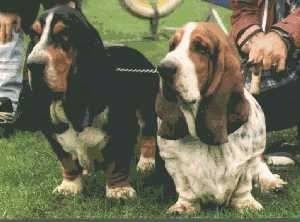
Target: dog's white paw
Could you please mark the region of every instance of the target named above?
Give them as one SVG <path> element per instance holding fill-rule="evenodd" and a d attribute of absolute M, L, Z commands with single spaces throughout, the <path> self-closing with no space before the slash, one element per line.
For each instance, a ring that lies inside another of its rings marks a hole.
<path fill-rule="evenodd" d="M 249 209 L 247 210 L 259 211 L 263 210 L 263 206 L 257 201 L 254 199 L 250 201 L 243 204 L 236 208 L 238 208 L 242 213 L 243 211 Z"/>
<path fill-rule="evenodd" d="M 260 177 L 259 179 L 259 183 L 260 189 L 262 192 L 266 192 L 275 191 L 282 189 L 287 183 L 286 181 L 282 180 L 278 174 L 272 174 L 272 177 Z"/>
<path fill-rule="evenodd" d="M 142 156 L 140 156 L 140 158 L 137 164 L 137 171 L 143 175 L 147 175 L 151 173 L 155 170 L 155 159 L 150 157 L 151 158 L 146 158 Z"/>
<path fill-rule="evenodd" d="M 195 214 L 200 211 L 200 204 L 198 207 L 194 204 L 190 202 L 186 201 L 178 200 L 175 204 L 170 207 L 167 211 L 168 214 L 175 214 L 179 215 L 183 214 L 190 215 Z"/>
<path fill-rule="evenodd" d="M 136 192 L 129 184 L 128 186 L 124 186 L 111 188 L 107 186 L 106 187 L 106 197 L 110 199 L 135 199 L 137 196 Z"/>
<path fill-rule="evenodd" d="M 232 207 L 237 209 L 241 212 L 244 212 L 244 210 L 249 210 L 258 211 L 263 210 L 263 206 L 251 196 L 249 198 L 240 200 L 235 200 L 233 204 L 232 202 Z"/>
<path fill-rule="evenodd" d="M 81 193 L 83 188 L 82 180 L 81 175 L 73 180 L 71 180 L 63 179 L 62 183 L 54 189 L 53 193 L 57 193 L 65 195 L 76 194 Z"/>

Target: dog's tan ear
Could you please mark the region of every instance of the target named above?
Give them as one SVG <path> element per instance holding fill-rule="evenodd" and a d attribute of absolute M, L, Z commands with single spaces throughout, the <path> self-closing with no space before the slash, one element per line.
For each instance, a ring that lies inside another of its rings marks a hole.
<path fill-rule="evenodd" d="M 229 41 L 229 40 L 221 30 L 217 27 L 208 25 L 206 33 L 209 35 L 212 42 L 213 49 L 211 51 L 213 52 L 212 57 L 213 69 L 209 75 L 208 82 L 208 86 L 206 91 L 197 116 L 197 132 L 200 138 L 201 138 L 210 144 L 222 144 L 228 142 L 228 134 L 239 127 L 242 124 L 247 121 L 249 112 L 249 105 L 244 96 L 243 79 L 240 69 L 240 63 L 233 45 Z"/>
<path fill-rule="evenodd" d="M 179 139 L 184 137 L 189 134 L 188 129 L 188 128 L 183 115 L 176 103 L 171 99 L 175 99 L 167 89 L 163 88 L 163 92 L 158 93 L 156 100 L 156 107 L 155 105 L 156 112 L 161 122 L 160 126 L 158 130 L 158 135 L 163 138 L 173 140 Z"/>

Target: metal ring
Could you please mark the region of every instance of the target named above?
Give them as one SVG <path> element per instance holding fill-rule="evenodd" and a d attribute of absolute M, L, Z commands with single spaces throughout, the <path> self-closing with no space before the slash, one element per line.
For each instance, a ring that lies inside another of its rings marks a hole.
<path fill-rule="evenodd" d="M 159 18 L 167 15 L 174 11 L 177 6 L 184 1 L 180 0 L 119 0 L 122 6 L 123 6 L 130 12 L 135 15 L 139 17 L 146 18 L 151 18 L 155 17 L 155 11 L 153 5 L 155 5 L 157 9 Z"/>

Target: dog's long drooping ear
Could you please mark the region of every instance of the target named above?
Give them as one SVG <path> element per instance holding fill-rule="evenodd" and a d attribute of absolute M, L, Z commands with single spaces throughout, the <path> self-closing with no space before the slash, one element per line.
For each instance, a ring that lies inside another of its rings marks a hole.
<path fill-rule="evenodd" d="M 65 97 L 64 105 L 66 114 L 68 118 L 71 122 L 76 131 L 82 131 L 83 123 L 92 109 L 99 109 L 100 106 L 105 106 L 103 99 L 106 92 L 107 83 L 107 79 L 110 72 L 107 59 L 102 41 L 97 31 L 88 21 L 82 13 L 76 10 L 68 9 L 71 20 L 69 26 L 72 31 L 71 42 L 73 42 L 76 53 L 75 62 L 76 66 L 72 67 L 72 71 L 69 76 L 68 82 L 69 82 L 68 88 Z"/>
<path fill-rule="evenodd" d="M 198 136 L 207 143 L 215 145 L 226 143 L 228 140 L 228 134 L 238 128 L 239 126 L 247 121 L 249 112 L 249 105 L 244 96 L 243 79 L 240 69 L 240 63 L 234 47 L 222 31 L 216 26 L 212 24 L 204 23 L 206 37 L 210 42 L 209 46 L 212 53 L 211 59 L 212 69 L 209 74 L 208 79 L 207 88 L 200 106 L 199 112 L 197 116 L 197 122 L 196 126 Z"/>
<path fill-rule="evenodd" d="M 173 140 L 179 139 L 184 137 L 189 134 L 188 129 L 184 116 L 176 103 L 176 101 L 172 101 L 172 99 L 176 99 L 176 97 L 172 95 L 172 93 L 168 87 L 169 86 L 163 86 L 162 88 L 162 92 L 159 92 L 156 99 L 156 112 L 161 121 L 160 127 L 159 127 L 158 131 L 158 135 L 163 138 Z"/>

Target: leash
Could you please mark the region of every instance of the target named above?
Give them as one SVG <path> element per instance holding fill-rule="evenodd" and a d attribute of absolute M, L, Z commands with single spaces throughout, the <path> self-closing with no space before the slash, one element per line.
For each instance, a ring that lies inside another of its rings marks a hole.
<path fill-rule="evenodd" d="M 159 74 L 159 71 L 158 73 L 157 68 L 153 69 L 145 69 L 129 68 L 125 68 L 117 67 L 115 70 L 115 71 L 120 72 L 124 72 L 139 73 L 155 74 Z"/>

